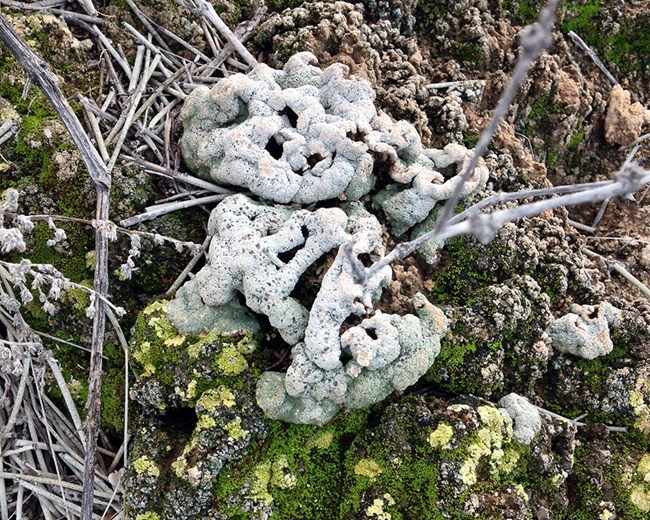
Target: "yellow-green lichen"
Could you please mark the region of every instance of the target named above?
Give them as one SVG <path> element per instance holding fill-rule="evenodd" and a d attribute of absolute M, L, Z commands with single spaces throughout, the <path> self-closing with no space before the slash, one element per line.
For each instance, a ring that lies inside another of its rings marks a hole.
<path fill-rule="evenodd" d="M 169 346 L 181 346 L 185 341 L 185 336 L 181 335 L 177 335 L 179 336 L 175 336 L 167 338 L 163 343 L 164 345 Z"/>
<path fill-rule="evenodd" d="M 479 416 L 484 425 L 488 427 L 491 431 L 500 433 L 501 429 L 505 426 L 508 438 L 512 436 L 512 420 L 496 408 L 491 406 L 478 406 L 477 411 Z"/>
<path fill-rule="evenodd" d="M 642 486 L 635 486 L 632 490 L 630 497 L 631 502 L 641 511 L 646 512 L 650 511 L 650 490 Z"/>
<path fill-rule="evenodd" d="M 610 511 L 608 509 L 604 509 L 600 514 L 599 517 L 598 515 L 599 520 L 609 520 L 614 517 L 614 514 Z"/>
<path fill-rule="evenodd" d="M 202 346 L 218 341 L 220 338 L 220 333 L 216 332 L 211 332 L 204 336 L 196 342 L 192 344 L 188 347 L 188 354 L 191 359 L 197 359 L 200 354 Z"/>
<path fill-rule="evenodd" d="M 241 427 L 241 417 L 237 417 L 224 426 L 224 428 L 229 436 L 229 440 L 232 441 L 244 439 L 248 435 L 249 431 Z"/>
<path fill-rule="evenodd" d="M 498 465 L 499 472 L 503 474 L 507 474 L 515 470 L 519 461 L 520 457 L 519 452 L 513 449 L 503 449 L 503 455 Z"/>
<path fill-rule="evenodd" d="M 454 432 L 452 427 L 445 423 L 440 423 L 436 429 L 429 436 L 428 442 L 432 447 L 436 448 L 449 449 L 450 445 L 450 442 L 453 437 Z"/>
<path fill-rule="evenodd" d="M 183 478 L 186 472 L 187 468 L 187 462 L 184 457 L 185 453 L 184 453 L 176 459 L 171 465 L 171 467 L 179 478 Z"/>
<path fill-rule="evenodd" d="M 202 415 L 198 418 L 196 426 L 195 431 L 199 431 L 208 429 L 213 427 L 217 424 L 214 418 L 207 415 Z"/>
<path fill-rule="evenodd" d="M 633 487 L 630 496 L 631 502 L 641 511 L 646 512 L 650 511 L 650 453 L 642 456 L 636 468 L 636 478 L 637 482 Z"/>
<path fill-rule="evenodd" d="M 334 433 L 330 429 L 325 431 L 320 431 L 310 440 L 308 444 L 309 448 L 317 448 L 323 450 L 327 449 L 331 444 L 334 438 Z"/>
<path fill-rule="evenodd" d="M 650 382 L 645 378 L 639 378 L 636 383 L 636 389 L 629 392 L 630 400 L 630 405 L 633 409 L 633 413 L 637 418 L 634 424 L 634 427 L 641 432 L 646 434 L 650 433 L 650 404 L 645 402 L 644 395 L 647 395 L 650 390 Z"/>
<path fill-rule="evenodd" d="M 290 489 L 295 486 L 297 479 L 295 475 L 290 470 L 288 461 L 285 456 L 281 456 L 272 463 L 270 484 L 282 489 Z"/>
<path fill-rule="evenodd" d="M 257 501 L 262 502 L 267 506 L 270 506 L 274 499 L 267 489 L 271 480 L 271 461 L 266 461 L 255 466 L 252 473 L 253 473 L 250 486 L 250 497 Z"/>
<path fill-rule="evenodd" d="M 143 315 L 148 315 L 152 314 L 157 311 L 167 312 L 167 302 L 162 300 L 154 302 L 148 306 L 142 311 Z"/>
<path fill-rule="evenodd" d="M 383 471 L 377 462 L 371 459 L 364 458 L 358 461 L 354 468 L 355 474 L 371 479 L 377 478 Z"/>
<path fill-rule="evenodd" d="M 151 511 L 143 513 L 141 513 L 136 515 L 135 520 L 160 520 L 160 516 L 156 513 Z"/>
<path fill-rule="evenodd" d="M 526 493 L 525 489 L 522 484 L 518 483 L 514 486 L 514 489 L 517 494 L 526 503 L 530 502 L 529 501 L 529 498 L 528 493 Z"/>
<path fill-rule="evenodd" d="M 194 378 L 188 385 L 186 390 L 183 390 L 177 386 L 175 389 L 175 393 L 180 396 L 184 400 L 192 400 L 196 396 L 196 392 L 197 382 Z"/>
<path fill-rule="evenodd" d="M 366 509 L 366 517 L 376 518 L 378 520 L 391 520 L 392 516 L 388 511 L 384 511 L 384 505 L 388 505 L 391 506 L 395 504 L 395 502 L 391 495 L 387 493 L 385 493 L 382 498 L 378 498 L 374 499 L 373 503 Z"/>
<path fill-rule="evenodd" d="M 645 482 L 650 482 L 650 454 L 644 454 L 641 458 L 637 467 L 637 474 L 639 474 Z"/>
<path fill-rule="evenodd" d="M 477 411 L 484 426 L 476 430 L 476 441 L 469 445 L 466 449 L 468 456 L 464 461 L 460 469 L 460 474 L 464 483 L 471 486 L 477 482 L 476 470 L 481 457 L 490 457 L 489 463 L 492 473 L 504 474 L 513 470 L 518 459 L 517 453 L 512 450 L 504 450 L 504 444 L 512 439 L 512 421 L 497 409 L 490 406 L 478 406 Z"/>
<path fill-rule="evenodd" d="M 227 388 L 223 386 L 219 386 L 218 388 L 206 390 L 197 401 L 197 409 L 202 410 L 210 414 L 214 412 L 218 406 L 222 406 L 231 407 L 235 405 L 235 398 L 233 393 Z"/>
<path fill-rule="evenodd" d="M 471 409 L 468 405 L 464 404 L 455 404 L 447 407 L 450 410 L 456 412 L 466 411 Z"/>
<path fill-rule="evenodd" d="M 148 457 L 145 454 L 134 461 L 132 465 L 135 471 L 139 475 L 145 473 L 155 477 L 160 477 L 160 470 L 156 464 Z"/>
<path fill-rule="evenodd" d="M 219 353 L 216 360 L 217 365 L 222 372 L 226 375 L 238 375 L 248 368 L 248 362 L 236 346 L 231 344 L 226 344 Z"/>
<path fill-rule="evenodd" d="M 174 346 L 179 344 L 178 341 L 179 333 L 164 316 L 153 316 L 147 321 L 147 325 L 152 328 L 156 336 L 160 339 L 162 339 L 164 344 L 168 346 Z M 182 339 L 181 343 L 185 340 L 184 336 L 180 335 Z"/>
<path fill-rule="evenodd" d="M 182 454 L 170 465 L 177 477 L 184 479 L 184 480 L 195 487 L 206 483 L 211 477 L 210 473 L 202 473 L 198 466 L 190 466 L 187 461 L 187 456 L 196 448 L 196 436 L 193 436 L 191 442 L 184 447 Z"/>

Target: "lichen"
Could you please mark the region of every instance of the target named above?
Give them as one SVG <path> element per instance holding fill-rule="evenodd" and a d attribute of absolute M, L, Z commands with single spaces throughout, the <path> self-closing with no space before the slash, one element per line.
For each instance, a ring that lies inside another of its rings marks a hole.
<path fill-rule="evenodd" d="M 650 511 L 650 454 L 644 454 L 641 458 L 636 468 L 636 478 L 637 482 L 633 486 L 630 493 L 630 500 L 640 511 L 645 512 Z"/>
<path fill-rule="evenodd" d="M 449 449 L 451 440 L 454 434 L 453 428 L 449 425 L 445 423 L 440 423 L 436 429 L 429 436 L 428 440 L 430 445 L 435 448 Z"/>
<path fill-rule="evenodd" d="M 378 498 L 374 499 L 373 503 L 366 509 L 366 517 L 376 518 L 378 520 L 391 520 L 392 518 L 391 514 L 383 509 L 385 505 L 391 506 L 396 503 L 389 493 L 385 493 L 382 498 Z"/>
<path fill-rule="evenodd" d="M 355 464 L 354 470 L 355 474 L 366 477 L 370 479 L 376 479 L 383 471 L 378 463 L 371 459 L 362 459 Z"/>
<path fill-rule="evenodd" d="M 144 512 L 146 513 L 141 513 L 136 515 L 135 519 L 138 520 L 160 520 L 160 516 L 157 513 L 153 512 Z"/>
<path fill-rule="evenodd" d="M 155 477 L 160 477 L 160 470 L 156 464 L 145 455 L 144 455 L 133 461 L 133 465 L 134 469 L 138 474 L 147 473 Z"/>

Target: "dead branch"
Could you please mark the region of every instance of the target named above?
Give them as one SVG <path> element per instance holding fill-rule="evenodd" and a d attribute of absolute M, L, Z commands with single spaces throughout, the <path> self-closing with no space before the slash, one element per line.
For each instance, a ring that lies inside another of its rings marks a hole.
<path fill-rule="evenodd" d="M 109 215 L 111 174 L 67 101 L 49 68 L 36 55 L 15 31 L 9 22 L 0 14 L 0 39 L 25 70 L 28 76 L 39 85 L 66 127 L 79 151 L 95 188 L 97 196 L 95 219 L 99 222 L 108 221 Z M 102 358 L 106 311 L 105 297 L 108 291 L 108 239 L 102 226 L 98 226 L 95 233 L 96 266 L 94 276 L 94 289 L 100 297 L 95 299 L 95 312 L 93 320 L 89 382 L 89 393 L 85 426 L 86 449 L 84 467 L 84 481 L 81 511 L 81 520 L 91 520 L 93 515 L 95 466 L 97 461 L 97 441 L 100 417 L 102 374 Z M 87 0 L 81 3 L 90 16 L 96 14 L 91 1 Z"/>

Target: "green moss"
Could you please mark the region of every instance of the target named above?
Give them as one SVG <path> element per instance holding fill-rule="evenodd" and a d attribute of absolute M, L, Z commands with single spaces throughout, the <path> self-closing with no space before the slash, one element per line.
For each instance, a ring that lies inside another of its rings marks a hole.
<path fill-rule="evenodd" d="M 492 278 L 488 272 L 477 268 L 476 264 L 479 254 L 477 243 L 471 239 L 459 238 L 448 242 L 443 252 L 440 264 L 432 276 L 434 287 L 430 297 L 433 304 L 447 304 L 452 303 L 460 305 L 470 305 L 473 301 L 473 295 L 476 289 L 486 286 L 491 282 Z"/>
<path fill-rule="evenodd" d="M 532 23 L 537 20 L 540 10 L 540 6 L 535 5 L 535 3 L 530 0 L 519 0 L 518 4 L 519 8 L 519 18 L 522 23 L 526 25 Z"/>
<path fill-rule="evenodd" d="M 271 10 L 276 11 L 281 11 L 285 9 L 292 9 L 301 6 L 306 0 L 267 0 L 265 3 Z"/>
<path fill-rule="evenodd" d="M 111 368 L 104 372 L 104 377 L 102 387 L 102 402 L 101 419 L 103 428 L 107 431 L 112 433 L 119 434 L 123 432 L 124 426 L 124 416 L 125 396 L 124 391 L 125 387 L 124 368 Z"/>
<path fill-rule="evenodd" d="M 160 516 L 157 513 L 153 512 L 147 512 L 136 515 L 136 520 L 160 520 Z"/>
<path fill-rule="evenodd" d="M 449 12 L 449 8 L 445 1 L 439 0 L 423 0 L 418 3 L 418 12 L 424 20 L 433 21 L 443 17 Z"/>
<path fill-rule="evenodd" d="M 621 71 L 626 72 L 635 70 L 646 71 L 650 70 L 650 18 L 647 13 L 639 13 L 633 18 L 628 17 L 617 19 L 618 29 L 614 34 L 602 30 L 602 24 L 606 11 L 603 1 L 599 0 L 578 1 L 574 0 L 566 4 L 566 11 L 560 27 L 561 31 L 566 34 L 570 31 L 574 31 L 589 45 L 593 47 L 603 61 L 614 63 Z"/>
<path fill-rule="evenodd" d="M 578 445 L 575 452 L 574 467 L 569 479 L 569 487 L 575 491 L 570 494 L 570 507 L 571 513 L 568 518 L 578 520 L 598 518 L 603 509 L 602 504 L 603 500 L 612 500 L 618 517 L 633 520 L 647 520 L 648 510 L 644 510 L 645 506 L 650 504 L 645 501 L 650 495 L 646 493 L 650 490 L 646 478 L 647 473 L 643 471 L 647 460 L 647 440 L 639 442 L 632 436 L 618 434 L 609 438 L 606 446 L 599 446 L 608 450 L 609 456 L 607 460 L 598 457 L 593 448 L 593 440 Z"/>
<path fill-rule="evenodd" d="M 459 62 L 470 63 L 477 66 L 481 66 L 485 58 L 483 48 L 480 42 L 467 42 L 456 45 L 453 49 L 452 52 L 453 57 L 457 59 Z"/>
<path fill-rule="evenodd" d="M 312 519 L 341 518 L 338 514 L 342 480 L 340 462 L 350 442 L 358 433 L 365 423 L 368 412 L 363 410 L 337 416 L 335 421 L 323 429 L 306 425 L 297 425 L 271 421 L 268 426 L 267 441 L 261 444 L 242 461 L 222 471 L 217 478 L 217 510 L 235 519 L 240 513 L 230 498 L 246 493 L 249 499 L 273 505 L 273 518 L 285 519 L 308 518 Z"/>
<path fill-rule="evenodd" d="M 477 144 L 480 138 L 480 134 L 467 134 L 463 136 L 463 144 L 469 149 L 473 149 Z"/>
<path fill-rule="evenodd" d="M 584 119 L 580 117 L 578 125 L 575 131 L 571 135 L 567 143 L 568 150 L 572 151 L 576 151 L 580 145 L 584 140 L 585 136 L 584 123 Z"/>

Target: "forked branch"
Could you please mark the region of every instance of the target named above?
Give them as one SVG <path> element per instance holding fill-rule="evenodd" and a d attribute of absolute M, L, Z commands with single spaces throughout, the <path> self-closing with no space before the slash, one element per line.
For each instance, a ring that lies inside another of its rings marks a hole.
<path fill-rule="evenodd" d="M 9 22 L 0 14 L 0 39 L 24 69 L 29 79 L 40 87 L 55 109 L 71 136 L 80 153 L 97 193 L 95 219 L 99 222 L 108 222 L 109 215 L 111 172 L 104 162 L 68 103 L 51 71 L 15 31 Z M 84 476 L 81 515 L 82 520 L 92 520 L 94 497 L 94 479 L 97 456 L 97 440 L 100 416 L 102 375 L 102 358 L 106 311 L 106 297 L 108 290 L 108 240 L 104 226 L 98 226 L 95 233 L 96 262 L 94 276 L 94 290 L 100 297 L 96 298 L 92 332 L 89 383 L 89 393 L 85 426 L 86 450 L 84 464 Z M 85 2 L 86 10 L 94 10 L 91 2 Z"/>

